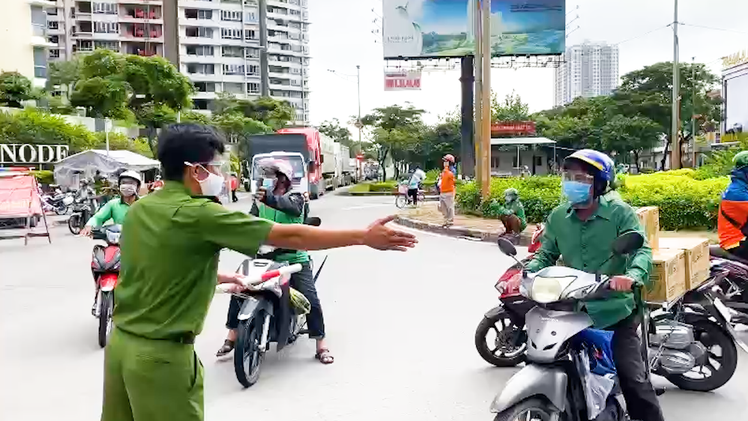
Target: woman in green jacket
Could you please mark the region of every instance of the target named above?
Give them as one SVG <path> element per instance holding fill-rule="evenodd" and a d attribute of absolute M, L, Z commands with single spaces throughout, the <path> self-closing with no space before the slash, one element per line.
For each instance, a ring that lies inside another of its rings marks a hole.
<path fill-rule="evenodd" d="M 293 177 L 293 169 L 286 161 L 276 160 L 262 165 L 267 173 L 262 185 L 258 190 L 257 200 L 250 211 L 252 215 L 281 224 L 303 224 L 308 212 L 308 207 L 305 199 L 300 193 L 291 191 L 291 181 Z M 325 341 L 325 330 L 323 313 L 316 289 L 309 256 L 306 251 L 290 250 L 285 250 L 272 259 L 276 261 L 302 265 L 302 270 L 291 276 L 291 286 L 305 296 L 311 305 L 311 310 L 307 317 L 309 336 L 316 340 L 316 351 L 315 358 L 324 364 L 330 364 L 334 362 L 334 358 L 327 347 Z M 227 321 L 228 335 L 223 345 L 217 352 L 218 357 L 224 356 L 234 349 L 237 334 L 238 322 L 238 317 L 241 307 L 241 299 L 232 297 L 228 311 Z"/>

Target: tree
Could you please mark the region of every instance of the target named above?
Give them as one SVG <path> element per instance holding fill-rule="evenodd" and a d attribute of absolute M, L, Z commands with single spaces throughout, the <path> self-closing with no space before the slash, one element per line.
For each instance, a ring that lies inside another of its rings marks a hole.
<path fill-rule="evenodd" d="M 661 133 L 661 127 L 655 122 L 648 118 L 641 116 L 628 117 L 621 115 L 616 115 L 604 126 L 603 133 L 603 144 L 605 150 L 615 152 L 625 158 L 628 154 L 633 154 L 635 164 L 638 172 L 639 168 L 639 156 L 642 151 L 655 147 L 660 139 Z"/>
<path fill-rule="evenodd" d="M 58 87 L 64 92 L 65 98 L 69 101 L 75 84 L 80 80 L 80 76 L 82 62 L 79 56 L 74 56 L 71 60 L 51 62 L 49 64 L 49 69 L 47 85 L 49 91 L 53 91 Z"/>
<path fill-rule="evenodd" d="M 460 151 L 462 139 L 461 132 L 461 124 L 459 116 L 455 114 L 451 114 L 442 118 L 440 122 L 432 126 L 427 127 L 423 132 L 423 137 L 415 152 L 415 156 L 412 162 L 418 162 L 424 169 L 431 168 L 441 168 L 443 155 L 449 154 L 458 155 L 457 151 Z"/>
<path fill-rule="evenodd" d="M 26 109 L 17 113 L 7 112 L 0 112 L 0 143 L 43 144 L 53 144 L 68 145 L 72 153 L 92 148 L 95 144 L 95 138 L 92 132 L 88 131 L 84 126 L 69 124 L 62 117 L 42 112 L 35 109 Z"/>
<path fill-rule="evenodd" d="M 274 131 L 288 126 L 289 122 L 295 120 L 295 111 L 288 101 L 283 101 L 268 97 L 261 97 L 254 101 L 248 100 L 237 100 L 233 108 L 230 109 L 231 112 L 238 112 L 250 119 L 263 123 L 269 127 Z"/>
<path fill-rule="evenodd" d="M 503 101 L 499 101 L 495 93 L 492 93 L 491 98 L 491 107 L 492 121 L 525 121 L 529 119 L 529 104 L 523 103 L 519 95 L 513 92 L 505 97 Z"/>
<path fill-rule="evenodd" d="M 332 120 L 323 122 L 319 127 L 319 131 L 333 139 L 334 141 L 350 148 L 354 146 L 354 142 L 350 130 L 346 127 L 341 126 L 340 122 L 337 118 Z"/>
<path fill-rule="evenodd" d="M 145 126 L 147 135 L 147 141 L 152 153 L 155 154 L 156 150 L 156 132 L 158 128 L 164 127 L 170 124 L 176 123 L 177 119 L 176 112 L 168 106 L 162 103 L 157 103 L 149 102 L 135 108 L 135 115 L 139 124 Z"/>
<path fill-rule="evenodd" d="M 120 80 L 108 78 L 97 77 L 82 80 L 76 83 L 74 92 L 70 95 L 70 104 L 76 107 L 82 107 L 86 109 L 87 115 L 99 118 L 126 119 L 133 114 L 127 108 L 127 100 L 130 95 L 130 88 L 128 84 Z"/>
<path fill-rule="evenodd" d="M 385 165 L 388 155 L 395 159 L 397 164 L 402 164 L 403 155 L 401 152 L 411 150 L 418 139 L 422 138 L 423 124 L 420 117 L 425 111 L 414 107 L 409 104 L 405 107 L 396 105 L 380 108 L 375 108 L 373 112 L 362 117 L 362 124 L 373 129 L 373 147 L 376 151 L 377 158 L 383 173 L 383 177 L 386 181 L 386 172 Z M 396 172 L 399 170 L 398 165 L 396 165 Z"/>
<path fill-rule="evenodd" d="M 671 62 L 661 62 L 627 74 L 622 77 L 621 88 L 612 96 L 621 112 L 628 116 L 643 115 L 660 125 L 661 131 L 665 137 L 666 144 L 661 166 L 664 170 L 666 157 L 674 137 L 680 139 L 679 146 L 696 134 L 687 129 L 683 137 L 672 133 L 672 74 L 673 66 Z M 719 121 L 721 99 L 707 95 L 716 85 L 718 78 L 708 70 L 705 64 L 681 63 L 679 67 L 680 77 L 681 109 L 679 115 L 683 116 L 681 128 L 690 126 L 690 115 L 701 115 L 699 127 L 710 122 Z"/>
<path fill-rule="evenodd" d="M 0 104 L 15 108 L 22 108 L 22 103 L 25 101 L 38 98 L 29 79 L 17 72 L 4 72 L 0 74 Z"/>
<path fill-rule="evenodd" d="M 208 115 L 195 111 L 190 110 L 186 111 L 180 113 L 180 122 L 185 123 L 194 123 L 206 125 L 210 125 L 211 123 L 210 117 Z"/>

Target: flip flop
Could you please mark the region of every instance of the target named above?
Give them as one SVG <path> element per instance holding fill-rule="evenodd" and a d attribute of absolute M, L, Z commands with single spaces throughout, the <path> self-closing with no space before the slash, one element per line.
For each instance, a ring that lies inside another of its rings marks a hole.
<path fill-rule="evenodd" d="M 235 344 L 235 342 L 227 339 L 224 343 L 222 347 L 220 348 L 216 354 L 217 357 L 222 357 L 234 350 Z"/>
<path fill-rule="evenodd" d="M 334 362 L 334 358 L 331 354 L 329 350 L 330 349 L 319 349 L 315 355 L 315 359 L 319 360 L 321 363 L 326 365 L 331 364 Z"/>

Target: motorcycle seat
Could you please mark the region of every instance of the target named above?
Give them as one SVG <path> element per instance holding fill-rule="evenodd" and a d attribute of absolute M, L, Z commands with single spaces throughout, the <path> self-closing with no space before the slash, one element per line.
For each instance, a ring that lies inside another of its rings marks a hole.
<path fill-rule="evenodd" d="M 710 256 L 715 257 L 736 261 L 744 264 L 748 266 L 748 260 L 737 256 L 722 248 L 718 245 L 711 245 L 709 249 Z"/>

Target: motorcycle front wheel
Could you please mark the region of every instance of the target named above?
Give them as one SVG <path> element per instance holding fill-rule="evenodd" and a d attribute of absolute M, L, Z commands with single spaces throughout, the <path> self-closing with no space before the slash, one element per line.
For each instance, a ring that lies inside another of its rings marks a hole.
<path fill-rule="evenodd" d="M 403 209 L 407 204 L 408 200 L 406 196 L 401 194 L 397 196 L 396 195 L 395 203 L 396 207 L 400 209 Z"/>
<path fill-rule="evenodd" d="M 558 415 L 558 411 L 551 405 L 543 399 L 535 398 L 531 398 L 520 402 L 496 415 L 495 421 L 550 421 L 557 418 L 553 417 Z"/>
<path fill-rule="evenodd" d="M 112 329 L 112 313 L 114 304 L 113 299 L 113 294 L 110 290 L 109 292 L 101 292 L 99 303 L 99 315 L 98 342 L 103 349 L 107 343 L 109 335 Z"/>
<path fill-rule="evenodd" d="M 691 371 L 683 374 L 665 376 L 669 381 L 681 389 L 693 391 L 707 392 L 721 387 L 729 381 L 737 369 L 737 348 L 734 341 L 728 333 L 718 325 L 707 319 L 692 323 L 695 339 L 700 342 L 707 350 L 706 354 Z"/>
<path fill-rule="evenodd" d="M 61 216 L 66 214 L 68 210 L 67 206 L 61 205 L 56 207 L 55 206 L 54 210 L 56 214 Z"/>
<path fill-rule="evenodd" d="M 525 360 L 526 342 L 526 332 L 513 324 L 506 311 L 504 309 L 496 315 L 490 318 L 484 317 L 476 329 L 475 336 L 475 346 L 480 356 L 487 362 L 498 367 L 512 367 L 517 365 Z"/>
<path fill-rule="evenodd" d="M 265 353 L 260 349 L 260 345 L 264 315 L 257 315 L 256 317 L 242 322 L 237 330 L 237 338 L 234 351 L 234 365 L 236 377 L 240 384 L 246 388 L 250 387 L 259 380 L 261 364 Z"/>
<path fill-rule="evenodd" d="M 75 235 L 79 234 L 81 230 L 81 225 L 80 220 L 81 218 L 79 214 L 72 214 L 68 220 L 68 227 L 71 233 Z"/>

